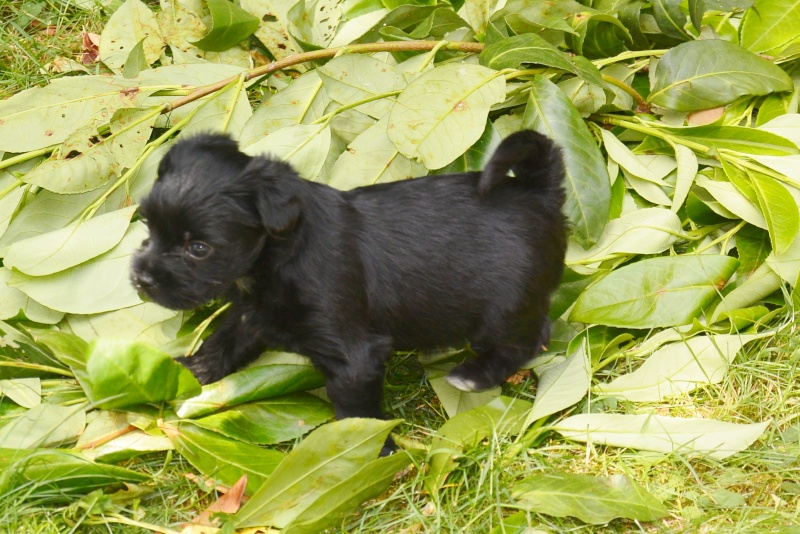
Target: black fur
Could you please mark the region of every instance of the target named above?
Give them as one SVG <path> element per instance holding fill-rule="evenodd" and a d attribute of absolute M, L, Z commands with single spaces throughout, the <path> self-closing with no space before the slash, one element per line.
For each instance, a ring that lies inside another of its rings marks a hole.
<path fill-rule="evenodd" d="M 233 140 L 219 135 L 199 135 L 177 143 L 162 160 L 156 185 L 140 207 L 151 234 L 132 262 L 133 283 L 154 301 L 169 308 L 189 309 L 215 298 L 225 298 L 234 304 L 196 354 L 181 360 L 203 384 L 217 381 L 256 358 L 267 348 L 287 350 L 308 356 L 327 378 L 327 390 L 338 417 L 382 417 L 380 406 L 385 365 L 393 350 L 426 350 L 470 344 L 478 356 L 457 366 L 448 377 L 452 384 L 464 390 L 481 390 L 498 385 L 538 352 L 549 336 L 548 300 L 561 279 L 565 249 L 563 171 L 559 149 L 547 138 L 530 130 L 513 134 L 499 146 L 484 172 L 434 176 L 343 191 L 300 179 L 287 163 L 241 154 Z"/>

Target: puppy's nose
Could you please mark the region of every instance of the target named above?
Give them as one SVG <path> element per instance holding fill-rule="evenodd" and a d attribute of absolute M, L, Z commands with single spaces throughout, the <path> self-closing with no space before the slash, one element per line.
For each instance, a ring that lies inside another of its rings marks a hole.
<path fill-rule="evenodd" d="M 133 281 L 135 286 L 140 289 L 148 289 L 152 287 L 155 282 L 151 274 L 144 272 L 133 274 Z"/>

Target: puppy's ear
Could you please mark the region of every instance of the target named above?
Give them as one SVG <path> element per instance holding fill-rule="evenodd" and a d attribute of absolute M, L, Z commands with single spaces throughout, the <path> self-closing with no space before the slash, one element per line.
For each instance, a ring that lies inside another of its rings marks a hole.
<path fill-rule="evenodd" d="M 261 157 L 254 157 L 244 170 L 240 178 L 243 183 L 247 184 L 251 194 L 254 198 L 255 206 L 263 226 L 268 232 L 278 234 L 283 233 L 292 229 L 300 216 L 301 208 L 301 200 L 299 194 L 298 183 L 300 179 L 288 164 Z"/>

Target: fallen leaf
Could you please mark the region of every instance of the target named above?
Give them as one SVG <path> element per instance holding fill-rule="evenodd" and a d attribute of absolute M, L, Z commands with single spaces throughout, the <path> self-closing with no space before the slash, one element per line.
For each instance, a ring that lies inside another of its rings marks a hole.
<path fill-rule="evenodd" d="M 232 514 L 238 511 L 241 506 L 244 493 L 247 483 L 247 475 L 245 474 L 229 489 L 231 490 L 220 497 L 198 516 L 194 523 L 205 525 L 213 525 L 217 523 L 218 519 L 211 519 L 211 514 L 218 513 Z"/>
<path fill-rule="evenodd" d="M 518 385 L 526 379 L 530 377 L 530 370 L 526 369 L 519 370 L 513 375 L 506 380 L 506 383 L 514 385 Z"/>
<path fill-rule="evenodd" d="M 99 49 L 100 35 L 98 34 L 84 31 L 82 35 L 82 49 L 81 62 L 85 65 L 92 65 L 98 61 L 99 53 Z"/>
<path fill-rule="evenodd" d="M 690 113 L 687 118 L 687 123 L 692 126 L 697 126 L 710 124 L 722 117 L 724 110 L 724 106 L 719 106 L 721 107 L 697 111 Z"/>

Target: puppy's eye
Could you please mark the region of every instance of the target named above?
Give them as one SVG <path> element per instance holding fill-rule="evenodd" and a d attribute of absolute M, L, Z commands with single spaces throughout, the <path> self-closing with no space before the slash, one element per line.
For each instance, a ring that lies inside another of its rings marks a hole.
<path fill-rule="evenodd" d="M 210 254 L 212 250 L 210 246 L 205 243 L 198 241 L 194 241 L 187 244 L 186 249 L 185 249 L 188 255 L 195 259 L 204 259 Z"/>

